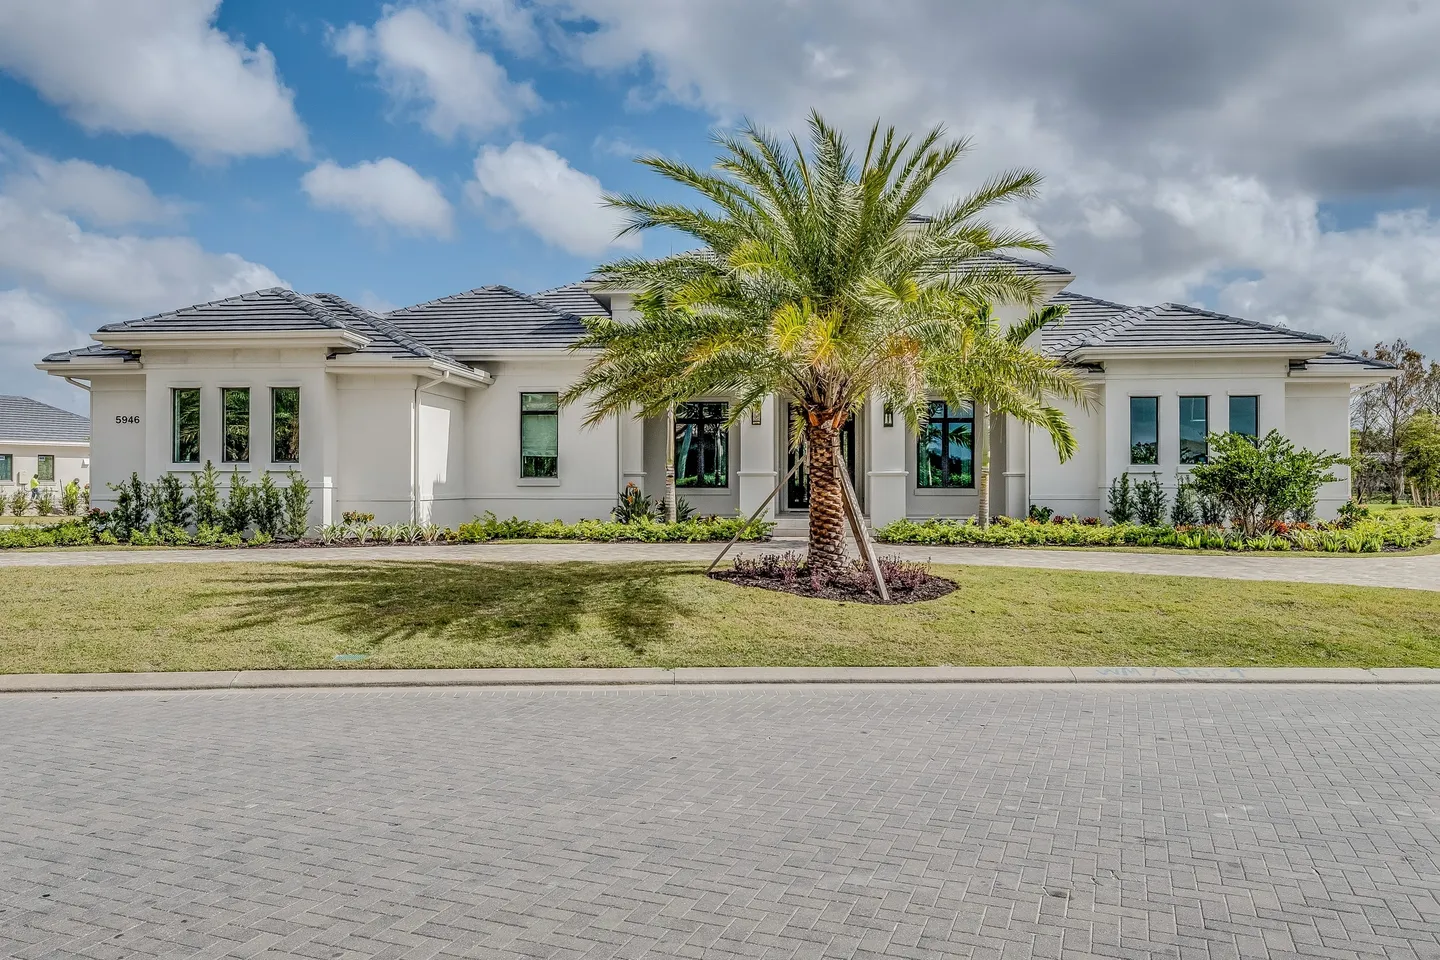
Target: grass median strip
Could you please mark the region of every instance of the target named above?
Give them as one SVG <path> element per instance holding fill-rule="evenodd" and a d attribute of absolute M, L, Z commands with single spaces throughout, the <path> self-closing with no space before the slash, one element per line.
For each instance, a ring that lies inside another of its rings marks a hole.
<path fill-rule="evenodd" d="M 1440 593 L 1342 586 L 939 565 L 934 570 L 959 582 L 958 591 L 938 600 L 895 608 L 814 600 L 708 580 L 696 565 L 667 563 L 559 564 L 408 562 L 152 565 L 95 568 L 19 568 L 6 571 L 0 594 L 0 673 L 308 668 L 367 669 L 395 667 L 1054 665 L 1295 666 L 1440 666 Z"/>

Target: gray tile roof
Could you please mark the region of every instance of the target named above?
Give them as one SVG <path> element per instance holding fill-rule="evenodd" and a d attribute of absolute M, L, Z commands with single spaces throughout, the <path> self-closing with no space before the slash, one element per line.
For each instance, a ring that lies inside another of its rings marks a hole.
<path fill-rule="evenodd" d="M 1068 311 L 1063 321 L 1048 325 L 1041 332 L 1041 352 L 1050 356 L 1062 356 L 1096 326 L 1132 309 L 1126 305 L 1063 290 L 1054 296 L 1048 303 L 1067 307 Z"/>
<path fill-rule="evenodd" d="M 274 287 L 145 317 L 103 325 L 99 332 L 197 332 L 212 331 L 223 325 L 224 329 L 236 332 L 267 332 L 309 330 L 320 328 L 350 329 L 344 318 L 335 316 L 330 308 L 315 299 L 282 287 Z"/>
<path fill-rule="evenodd" d="M 355 352 L 361 355 L 377 355 L 408 359 L 421 358 L 439 361 L 448 365 L 464 368 L 464 366 L 432 349 L 397 326 L 385 317 L 351 303 L 334 294 L 314 294 L 313 299 L 343 318 L 347 325 L 368 339 L 367 345 Z"/>
<path fill-rule="evenodd" d="M 16 396 L 0 396 L 0 441 L 59 442 L 88 442 L 90 435 L 90 419 L 29 398 Z"/>
<path fill-rule="evenodd" d="M 534 294 L 534 298 L 559 311 L 582 317 L 597 316 L 605 316 L 609 313 L 582 283 L 573 283 Z"/>
<path fill-rule="evenodd" d="M 579 317 L 572 313 L 560 311 L 536 298 L 518 292 L 509 287 L 496 285 L 484 287 L 390 312 L 385 317 L 402 330 L 431 347 L 452 356 L 463 356 L 499 350 L 568 348 L 586 331 Z"/>
<path fill-rule="evenodd" d="M 1067 354 L 1083 348 L 1172 349 L 1199 347 L 1305 346 L 1310 349 L 1330 342 L 1323 336 L 1257 322 L 1175 303 L 1167 303 L 1156 306 L 1133 308 L 1091 325 L 1085 330 L 1055 343 L 1054 348 Z"/>
<path fill-rule="evenodd" d="M 1397 369 L 1395 365 L 1373 358 L 1337 351 L 1332 351 L 1318 358 L 1309 359 L 1298 363 L 1299 368 L 1304 369 L 1324 368 L 1324 369 L 1349 367 L 1377 371 Z"/>
<path fill-rule="evenodd" d="M 84 347 L 50 354 L 43 358 L 42 363 L 58 363 L 91 358 L 116 358 L 124 360 L 135 360 L 139 358 L 138 354 L 132 351 L 103 345 L 96 343 Z"/>

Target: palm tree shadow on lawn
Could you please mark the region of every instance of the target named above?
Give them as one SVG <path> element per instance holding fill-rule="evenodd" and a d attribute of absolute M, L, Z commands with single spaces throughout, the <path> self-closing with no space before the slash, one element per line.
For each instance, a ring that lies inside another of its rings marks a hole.
<path fill-rule="evenodd" d="M 593 618 L 614 641 L 638 656 L 652 643 L 668 637 L 679 610 L 670 582 L 696 572 L 681 566 L 649 564 L 492 564 L 416 561 L 383 564 L 295 564 L 244 570 L 243 578 L 214 594 L 213 599 L 240 608 L 238 618 L 224 630 L 236 631 L 304 625 L 324 626 L 377 652 L 389 642 L 420 638 L 447 641 L 458 646 L 479 643 L 530 649 L 549 646 L 581 630 L 587 617 Z"/>

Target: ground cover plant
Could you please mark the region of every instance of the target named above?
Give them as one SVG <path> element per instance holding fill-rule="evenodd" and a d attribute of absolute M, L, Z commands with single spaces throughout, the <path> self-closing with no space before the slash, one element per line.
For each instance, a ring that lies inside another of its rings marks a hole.
<path fill-rule="evenodd" d="M 932 572 L 957 584 L 950 594 L 921 604 L 880 605 L 812 599 L 764 589 L 743 589 L 705 577 L 701 565 L 642 563 L 471 563 L 420 559 L 394 562 L 141 564 L 94 568 L 27 567 L 6 570 L 0 604 L 0 672 L 42 672 L 377 667 L 1025 665 L 1338 666 L 1440 666 L 1440 591 L 1005 568 L 936 566 Z M 336 654 L 366 657 L 355 665 L 333 659 Z"/>

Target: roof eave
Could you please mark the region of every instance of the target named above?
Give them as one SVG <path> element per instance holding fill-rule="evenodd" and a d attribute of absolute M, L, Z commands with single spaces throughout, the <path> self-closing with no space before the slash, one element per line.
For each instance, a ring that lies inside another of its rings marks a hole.
<path fill-rule="evenodd" d="M 111 373 L 127 369 L 137 370 L 143 367 L 142 362 L 138 359 L 114 357 L 116 358 L 84 358 L 56 361 L 42 361 L 34 364 L 35 368 L 52 375 L 61 376 L 85 376 L 90 374 Z"/>
<path fill-rule="evenodd" d="M 90 447 L 90 440 L 63 440 L 47 439 L 43 440 L 25 439 L 14 439 L 0 436 L 0 445 L 11 446 L 69 447 Z"/>
<path fill-rule="evenodd" d="M 1300 380 L 1348 382 L 1353 385 L 1366 385 L 1386 382 L 1399 376 L 1403 372 L 1398 368 L 1385 369 L 1353 365 L 1329 365 L 1316 368 L 1291 370 L 1288 375 L 1291 379 Z"/>
<path fill-rule="evenodd" d="M 381 357 L 353 354 L 327 359 L 326 368 L 330 372 L 345 373 L 378 372 L 393 373 L 421 371 L 446 375 L 468 386 L 490 385 L 494 377 L 486 371 L 470 369 L 428 358 Z"/>
<path fill-rule="evenodd" d="M 316 330 L 222 331 L 143 331 L 137 330 L 96 332 L 95 339 L 104 345 L 123 349 L 140 350 L 146 347 L 187 348 L 252 347 L 262 344 L 360 349 L 370 344 L 369 339 L 353 331 L 334 328 L 321 328 Z"/>
<path fill-rule="evenodd" d="M 1318 359 L 1334 348 L 1329 342 L 1303 346 L 1295 344 L 1174 347 L 1168 346 L 1134 347 L 1119 347 L 1099 345 L 1082 345 L 1067 351 L 1065 357 L 1072 360 L 1094 359 L 1098 361 L 1136 359 L 1229 359 L 1250 357 L 1259 358 L 1280 358 L 1300 360 Z"/>
<path fill-rule="evenodd" d="M 575 349 L 568 346 L 561 347 L 478 350 L 457 350 L 449 352 L 455 359 L 466 362 L 490 360 L 494 361 L 536 359 L 553 360 L 562 355 L 572 355 L 586 357 L 597 355 L 600 351 L 587 349 Z"/>

